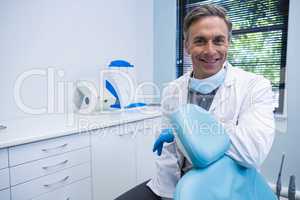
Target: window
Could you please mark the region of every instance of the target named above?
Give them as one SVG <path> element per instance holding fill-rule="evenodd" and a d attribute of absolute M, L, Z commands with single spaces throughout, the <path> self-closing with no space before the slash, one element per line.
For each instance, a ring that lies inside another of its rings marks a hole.
<path fill-rule="evenodd" d="M 207 0 L 203 1 L 195 0 L 177 0 L 177 19 L 178 23 L 177 34 L 177 76 L 180 76 L 191 69 L 192 64 L 190 59 L 183 47 L 183 19 L 186 13 L 195 7 L 204 4 L 211 3 L 223 6 L 228 12 L 228 14 L 233 24 L 232 39 L 228 54 L 228 60 L 233 66 L 243 68 L 244 70 L 263 75 L 271 81 L 274 94 L 275 113 L 283 114 L 285 80 L 286 58 L 287 31 L 288 25 L 288 16 L 289 0 Z"/>

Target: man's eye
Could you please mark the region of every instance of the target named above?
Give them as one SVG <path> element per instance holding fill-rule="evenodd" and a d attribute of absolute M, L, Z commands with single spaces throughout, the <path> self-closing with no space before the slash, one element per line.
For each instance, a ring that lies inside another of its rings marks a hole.
<path fill-rule="evenodd" d="M 224 39 L 220 38 L 218 38 L 214 40 L 214 44 L 219 45 L 225 44 L 224 43 Z"/>
<path fill-rule="evenodd" d="M 202 39 L 198 39 L 197 41 L 196 39 L 194 43 L 197 44 L 204 44 L 206 42 Z"/>

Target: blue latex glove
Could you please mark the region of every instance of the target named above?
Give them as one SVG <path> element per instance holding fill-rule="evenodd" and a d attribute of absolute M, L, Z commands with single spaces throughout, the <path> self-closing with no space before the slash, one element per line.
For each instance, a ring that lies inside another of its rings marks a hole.
<path fill-rule="evenodd" d="M 157 155 L 160 156 L 162 152 L 163 146 L 163 145 L 165 142 L 170 143 L 174 141 L 174 136 L 173 132 L 171 128 L 166 128 L 168 129 L 163 129 L 159 136 L 156 140 L 153 147 L 153 152 L 157 151 Z"/>

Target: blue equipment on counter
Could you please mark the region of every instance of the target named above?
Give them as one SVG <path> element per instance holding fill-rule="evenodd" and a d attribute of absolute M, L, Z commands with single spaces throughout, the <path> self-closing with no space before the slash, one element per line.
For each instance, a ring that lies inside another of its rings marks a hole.
<path fill-rule="evenodd" d="M 105 87 L 116 99 L 115 103 L 110 106 L 112 108 L 121 108 L 120 106 L 120 102 L 119 97 L 115 89 L 111 83 L 107 80 L 105 80 Z"/>
<path fill-rule="evenodd" d="M 123 108 L 127 109 L 132 108 L 143 107 L 147 105 L 145 103 L 137 102 L 128 102 L 128 97 L 131 96 L 127 93 L 131 91 L 129 91 L 123 87 L 126 87 L 122 79 L 122 76 L 118 76 L 117 71 L 113 71 L 109 76 L 105 77 L 105 86 L 106 90 L 112 94 L 115 98 L 116 99 L 115 103 L 110 106 L 112 108 L 119 109 Z M 112 60 L 108 66 L 109 69 L 124 69 L 132 68 L 135 66 L 124 60 Z M 112 73 L 116 73 L 115 75 Z"/>
<path fill-rule="evenodd" d="M 128 62 L 124 60 L 113 60 L 109 65 L 110 68 L 116 67 L 120 68 L 118 67 L 124 67 L 126 68 L 130 67 L 134 67 L 134 65 L 132 65 Z"/>

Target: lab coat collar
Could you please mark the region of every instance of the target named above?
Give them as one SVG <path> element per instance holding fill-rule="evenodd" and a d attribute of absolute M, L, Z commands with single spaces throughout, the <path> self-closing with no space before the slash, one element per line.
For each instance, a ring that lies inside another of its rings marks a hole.
<path fill-rule="evenodd" d="M 225 81 L 224 79 L 224 84 L 226 87 L 230 87 L 231 86 L 234 84 L 235 84 L 235 76 L 233 76 L 233 68 L 231 64 L 227 61 L 226 60 L 225 66 L 226 72 Z"/>
<path fill-rule="evenodd" d="M 221 85 L 216 94 L 210 107 L 209 112 L 214 112 L 217 106 L 219 107 L 224 106 L 226 106 L 230 98 L 231 92 L 230 92 L 236 81 L 235 82 L 236 76 L 234 76 L 234 70 L 230 63 L 227 60 L 225 66 L 226 70 L 226 74 L 225 78 L 224 83 L 225 84 Z"/>

